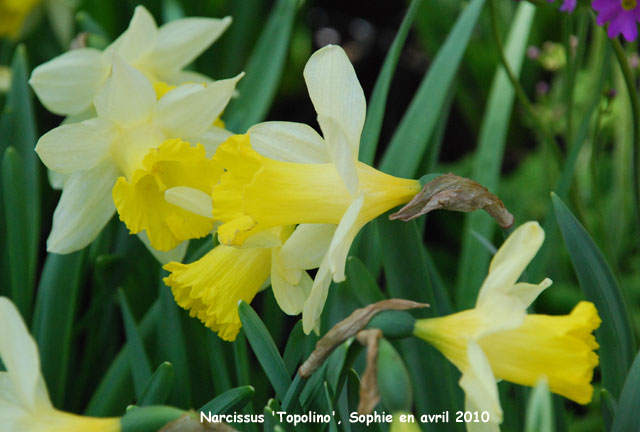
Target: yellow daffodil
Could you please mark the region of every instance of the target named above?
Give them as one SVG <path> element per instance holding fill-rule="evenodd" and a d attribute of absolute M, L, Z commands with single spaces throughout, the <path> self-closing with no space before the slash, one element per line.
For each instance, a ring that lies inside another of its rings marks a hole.
<path fill-rule="evenodd" d="M 62 196 L 54 214 L 52 230 L 47 242 L 48 251 L 59 253 L 67 253 L 83 248 L 93 240 L 112 216 L 117 206 L 121 217 L 134 234 L 143 231 L 153 248 L 162 251 L 174 249 L 185 239 L 206 235 L 213 226 L 208 219 L 194 218 L 162 201 L 162 195 L 168 187 L 188 186 L 207 191 L 217 180 L 216 169 L 206 161 L 205 148 L 211 154 L 219 143 L 219 135 L 212 125 L 228 103 L 241 76 L 208 84 L 185 84 L 169 91 L 158 99 L 151 83 L 143 74 L 115 55 L 111 75 L 94 100 L 97 117 L 78 123 L 66 124 L 52 130 L 40 138 L 35 150 L 49 170 L 70 176 L 64 181 Z M 192 147 L 176 138 L 202 146 Z"/>
<path fill-rule="evenodd" d="M 121 430 L 120 418 L 100 418 L 77 415 L 57 410 L 51 403 L 44 380 L 40 371 L 40 360 L 36 343 L 29 333 L 18 311 L 11 301 L 4 297 L 0 297 L 0 357 L 7 371 L 0 372 L 0 432 L 116 432 Z"/>
<path fill-rule="evenodd" d="M 419 181 L 392 177 L 358 161 L 358 151 L 366 110 L 365 98 L 352 66 L 343 50 L 336 46 L 327 46 L 313 54 L 305 67 L 304 75 L 311 99 L 315 107 L 324 139 L 308 126 L 284 122 L 270 122 L 251 127 L 247 135 L 232 137 L 220 146 L 213 159 L 226 170 L 213 191 L 213 217 L 223 223 L 218 230 L 219 242 L 229 245 L 240 245 L 255 232 L 280 225 L 301 224 L 282 248 L 282 266 L 292 270 L 291 275 L 299 275 L 301 270 L 319 267 L 311 294 L 304 307 L 303 321 L 305 331 L 309 332 L 317 325 L 326 297 L 331 278 L 337 282 L 344 280 L 345 261 L 352 241 L 366 223 L 389 209 L 408 202 L 421 188 Z M 282 156 L 287 154 L 292 161 L 283 161 Z"/>
<path fill-rule="evenodd" d="M 163 82 L 174 85 L 189 82 L 195 83 L 210 82 L 204 75 L 182 70 L 219 37 L 231 23 L 231 17 L 220 19 L 191 17 L 172 21 L 158 28 L 151 14 L 142 6 L 137 6 L 128 29 L 103 52 L 92 48 L 84 48 L 72 50 L 34 69 L 30 83 L 38 97 L 45 107 L 56 114 L 65 115 L 73 115 L 81 113 L 91 107 L 94 97 L 108 78 L 114 56 L 118 56 L 144 74 L 152 83 Z"/>
<path fill-rule="evenodd" d="M 282 276 L 276 257 L 280 247 L 292 232 L 292 227 L 281 227 L 264 232 L 260 242 L 265 247 L 252 247 L 238 248 L 220 245 L 214 248 L 198 261 L 187 265 L 176 262 L 168 263 L 164 268 L 172 273 L 164 281 L 171 288 L 178 305 L 188 310 L 191 316 L 199 319 L 208 327 L 219 334 L 223 340 L 234 341 L 241 327 L 237 306 L 240 300 L 250 303 L 258 292 L 264 286 L 270 277 L 274 294 L 281 308 L 287 313 L 294 315 L 299 314 L 312 284 L 311 278 L 305 273 L 295 285 L 288 284 Z"/>
<path fill-rule="evenodd" d="M 490 430 L 498 430 L 503 417 L 495 381 L 502 379 L 523 385 L 534 386 L 542 377 L 546 378 L 552 391 L 578 403 L 585 404 L 591 401 L 593 390 L 591 383 L 594 368 L 598 365 L 598 357 L 594 350 L 598 348 L 593 332 L 601 322 L 594 305 L 589 302 L 580 302 L 569 315 L 553 316 L 535 314 L 527 316 L 526 309 L 551 282 L 548 278 L 536 285 L 517 281 L 544 241 L 544 232 L 536 222 L 528 222 L 514 231 L 498 251 L 491 262 L 488 274 L 480 290 L 475 308 L 443 317 L 418 320 L 413 334 L 430 343 L 447 357 L 462 373 L 460 384 L 466 395 L 466 410 L 490 413 L 489 423 L 467 423 L 468 430 L 486 430 L 473 428 L 482 426 Z"/>
<path fill-rule="evenodd" d="M 40 11 L 43 10 L 47 13 L 47 17 L 53 33 L 62 46 L 68 46 L 71 39 L 71 33 L 73 28 L 74 12 L 77 5 L 77 0 L 0 0 L 0 37 L 8 37 L 14 39 L 20 39 L 26 37 L 37 25 L 41 15 Z"/>

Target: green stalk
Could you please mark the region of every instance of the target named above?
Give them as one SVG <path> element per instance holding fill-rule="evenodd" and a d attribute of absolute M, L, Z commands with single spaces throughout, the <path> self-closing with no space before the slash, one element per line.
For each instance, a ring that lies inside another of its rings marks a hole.
<path fill-rule="evenodd" d="M 516 96 L 520 102 L 534 121 L 536 126 L 543 136 L 543 142 L 547 148 L 554 155 L 557 163 L 561 160 L 559 152 L 559 148 L 553 135 L 540 118 L 519 81 L 508 62 L 505 53 L 504 46 L 500 32 L 498 22 L 496 0 L 489 0 L 489 5 L 493 35 L 495 40 L 497 49 L 501 63 L 515 91 Z"/>
<path fill-rule="evenodd" d="M 640 102 L 637 88 L 635 84 L 635 76 L 629 65 L 626 54 L 619 40 L 616 38 L 610 40 L 614 49 L 615 54 L 621 69 L 628 92 L 631 105 L 633 130 L 632 131 L 632 143 L 633 141 L 632 156 L 633 187 L 635 202 L 635 212 L 638 228 L 640 228 L 640 172 L 639 168 L 640 140 Z"/>

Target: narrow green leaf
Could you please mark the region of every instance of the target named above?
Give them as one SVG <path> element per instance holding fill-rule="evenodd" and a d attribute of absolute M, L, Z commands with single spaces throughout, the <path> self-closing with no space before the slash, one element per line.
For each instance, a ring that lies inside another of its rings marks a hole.
<path fill-rule="evenodd" d="M 189 372 L 189 365 L 186 354 L 187 352 L 187 347 L 180 319 L 178 307 L 169 288 L 164 283 L 161 277 L 158 285 L 161 310 L 163 319 L 158 321 L 157 336 L 158 353 L 161 360 L 171 362 L 175 369 L 176 381 L 181 385 L 176 385 L 172 390 L 168 400 L 171 405 L 177 406 L 183 408 L 189 408 L 191 405 L 191 390 Z M 160 274 L 166 274 L 162 269 Z"/>
<path fill-rule="evenodd" d="M 328 382 L 324 381 L 324 392 L 325 398 L 329 408 L 326 412 L 331 415 L 330 420 L 328 431 L 331 432 L 338 432 L 337 423 L 337 414 L 334 407 L 333 402 L 333 396 Z"/>
<path fill-rule="evenodd" d="M 594 303 L 602 320 L 602 324 L 596 332 L 596 336 L 600 346 L 599 353 L 604 387 L 615 397 L 619 397 L 628 371 L 631 365 L 636 349 L 636 342 L 634 338 L 628 311 L 622 292 L 612 272 L 603 255 L 585 229 L 569 210 L 558 196 L 552 193 L 552 199 L 556 218 L 569 253 L 580 285 L 587 299 Z"/>
<path fill-rule="evenodd" d="M 377 363 L 377 382 L 382 404 L 387 411 L 392 412 L 409 412 L 413 405 L 413 396 L 409 374 L 402 359 L 391 343 L 384 338 L 379 341 L 379 349 Z"/>
<path fill-rule="evenodd" d="M 497 193 L 499 178 L 507 132 L 511 116 L 514 96 L 514 90 L 503 67 L 500 66 L 494 76 L 485 114 L 483 119 L 478 146 L 475 154 L 472 179 L 480 183 L 494 193 Z M 463 309 L 472 307 L 477 296 L 477 292 L 485 276 L 491 256 L 472 234 L 474 232 L 490 240 L 497 224 L 483 212 L 476 211 L 466 215 L 463 232 L 462 251 L 459 266 L 456 294 L 456 304 Z M 504 53 L 515 75 L 519 75 L 527 45 L 530 29 L 535 13 L 535 6 L 524 2 L 519 5 L 510 30 Z"/>
<path fill-rule="evenodd" d="M 637 355 L 626 378 L 619 400 L 611 430 L 613 432 L 640 431 L 640 423 L 638 420 L 638 407 L 640 407 L 640 351 Z"/>
<path fill-rule="evenodd" d="M 141 337 L 130 310 L 125 296 L 123 291 L 119 290 L 118 295 L 122 313 L 127 342 L 130 346 L 129 353 L 129 360 L 130 368 L 133 380 L 136 397 L 140 398 L 147 383 L 152 375 L 150 362 L 146 353 L 144 347 Z"/>
<path fill-rule="evenodd" d="M 24 180 L 24 194 L 26 210 L 25 218 L 22 223 L 26 227 L 25 262 L 21 265 L 26 265 L 28 270 L 26 284 L 21 288 L 31 290 L 33 289 L 40 231 L 41 206 L 40 201 L 40 163 L 34 149 L 36 143 L 37 131 L 31 92 L 28 83 L 29 68 L 27 59 L 26 50 L 22 44 L 15 51 L 11 67 L 11 85 L 0 121 L 0 150 L 3 154 L 9 146 L 15 147 L 21 158 Z"/>
<path fill-rule="evenodd" d="M 160 405 L 164 404 L 168 396 L 174 381 L 174 373 L 172 364 L 168 362 L 163 362 L 156 370 L 151 377 L 145 387 L 136 405 L 139 406 Z"/>
<path fill-rule="evenodd" d="M 388 292 L 391 297 L 404 298 L 431 304 L 430 308 L 422 310 L 416 314 L 421 317 L 441 315 L 430 280 L 429 274 L 425 265 L 426 257 L 420 234 L 415 221 L 405 222 L 394 222 L 386 220 L 379 220 L 380 245 L 383 245 L 383 260 Z M 456 373 L 453 368 L 439 353 L 422 341 L 414 339 L 405 339 L 399 344 L 412 379 L 417 412 L 438 412 L 462 406 L 456 381 Z M 432 388 L 438 388 L 437 394 L 431 392 Z"/>
<path fill-rule="evenodd" d="M 158 406 L 136 407 L 134 406 L 127 410 L 120 423 L 121 432 L 138 432 L 157 431 L 162 429 L 168 423 L 174 421 L 187 413 L 175 407 L 165 406 Z"/>
<path fill-rule="evenodd" d="M 359 152 L 359 160 L 369 165 L 373 164 L 381 130 L 389 91 L 395 70 L 406 39 L 415 17 L 421 0 L 412 0 L 409 6 L 398 31 L 390 48 L 386 56 L 382 67 L 378 76 L 368 104 L 366 119 L 361 138 L 361 142 Z"/>
<path fill-rule="evenodd" d="M 38 345 L 41 362 L 41 369 L 46 382 L 51 398 L 55 405 L 60 406 L 64 400 L 69 363 L 69 358 L 76 305 L 80 286 L 83 278 L 84 250 L 65 255 L 48 254 L 42 272 L 37 294 L 32 333 Z"/>
<path fill-rule="evenodd" d="M 275 5 L 256 44 L 245 69 L 246 75 L 238 85 L 239 97 L 231 102 L 226 111 L 225 120 L 228 129 L 240 133 L 245 132 L 250 126 L 263 120 L 271 106 L 280 81 L 289 47 L 289 41 L 293 25 L 297 4 L 297 0 L 278 0 Z"/>
<path fill-rule="evenodd" d="M 255 389 L 251 386 L 242 386 L 226 391 L 213 399 L 201 407 L 198 411 L 214 414 L 224 414 L 241 410 L 253 397 L 255 393 Z"/>
<path fill-rule="evenodd" d="M 386 298 L 374 278 L 362 262 L 362 261 L 355 257 L 349 257 L 347 261 L 346 270 L 347 279 L 346 280 L 347 285 L 352 291 L 362 306 L 363 306 L 383 300 Z"/>
<path fill-rule="evenodd" d="M 28 194 L 22 158 L 14 147 L 8 147 L 4 153 L 2 163 L 2 178 L 5 224 L 7 243 L 9 264 L 10 290 L 12 299 L 26 321 L 30 320 L 32 309 L 33 289 L 30 283 L 29 254 L 28 246 L 29 230 L 25 223 L 27 212 L 27 202 L 25 198 Z"/>
<path fill-rule="evenodd" d="M 224 342 L 212 331 L 207 331 L 206 340 L 207 351 L 209 355 L 209 359 L 210 369 L 213 380 L 213 385 L 215 393 L 218 394 L 224 392 L 232 387 L 231 381 L 230 372 L 227 366 L 227 362 L 225 358 L 224 351 L 228 350 L 228 346 L 223 346 Z"/>
<path fill-rule="evenodd" d="M 85 414 L 93 416 L 107 416 L 120 415 L 129 403 L 133 400 L 132 383 L 129 358 L 130 344 L 126 343 L 122 348 L 111 364 L 109 368 L 103 376 L 96 390 L 93 394 L 87 406 Z M 139 328 L 140 333 L 145 343 L 149 343 L 152 337 L 156 335 L 157 322 L 160 318 L 160 301 L 156 300 L 147 312 L 141 321 Z"/>
<path fill-rule="evenodd" d="M 233 344 L 235 369 L 236 371 L 236 380 L 239 385 L 248 385 L 251 381 L 250 377 L 248 359 L 248 352 L 245 332 L 241 330 Z"/>
<path fill-rule="evenodd" d="M 486 0 L 472 0 L 459 17 L 443 45 L 436 56 L 396 131 L 382 160 L 381 167 L 382 171 L 397 176 L 413 177 L 426 150 L 427 145 L 433 132 L 460 63 L 485 1 Z"/>
<path fill-rule="evenodd" d="M 286 367 L 269 332 L 251 306 L 244 302 L 240 302 L 238 306 L 239 315 L 247 338 L 257 358 L 275 391 L 278 399 L 283 400 L 291 383 Z"/>
<path fill-rule="evenodd" d="M 601 405 L 602 415 L 604 426 L 604 430 L 608 431 L 612 431 L 612 426 L 615 418 L 618 404 L 609 391 L 605 389 L 601 389 L 600 392 Z"/>
<path fill-rule="evenodd" d="M 555 425 L 551 394 L 547 382 L 542 379 L 531 393 L 527 407 L 525 426 L 525 432 L 555 432 Z"/>
<path fill-rule="evenodd" d="M 284 351 L 283 358 L 287 371 L 290 376 L 294 374 L 304 355 L 305 345 L 305 340 L 306 336 L 303 331 L 302 326 L 302 322 L 300 319 L 295 325 L 290 334 Z"/>
<path fill-rule="evenodd" d="M 289 388 L 283 400 L 282 406 L 284 411 L 290 410 L 290 408 L 298 405 L 298 400 L 303 389 L 307 381 L 301 378 L 300 374 L 296 373 L 295 377 L 292 384 Z"/>

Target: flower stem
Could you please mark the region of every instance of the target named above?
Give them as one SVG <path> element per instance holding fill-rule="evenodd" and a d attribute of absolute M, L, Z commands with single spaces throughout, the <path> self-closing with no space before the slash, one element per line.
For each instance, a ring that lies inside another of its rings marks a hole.
<path fill-rule="evenodd" d="M 640 162 L 639 158 L 640 154 L 640 102 L 634 74 L 630 67 L 626 54 L 618 38 L 610 39 L 624 78 L 628 93 L 631 105 L 632 117 L 632 139 L 633 143 L 632 150 L 632 166 L 633 186 L 635 202 L 635 213 L 639 229 L 640 227 Z"/>

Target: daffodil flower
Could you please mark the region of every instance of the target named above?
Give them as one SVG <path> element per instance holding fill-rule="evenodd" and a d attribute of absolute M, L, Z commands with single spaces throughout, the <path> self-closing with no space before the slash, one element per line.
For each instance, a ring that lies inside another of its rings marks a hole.
<path fill-rule="evenodd" d="M 35 68 L 30 79 L 30 83 L 39 99 L 49 111 L 62 115 L 74 115 L 82 113 L 91 107 L 94 97 L 107 80 L 115 54 L 144 74 L 152 83 L 163 82 L 174 85 L 187 82 L 196 83 L 209 82 L 208 77 L 182 69 L 190 63 L 218 38 L 232 22 L 230 16 L 221 19 L 190 17 L 173 21 L 158 28 L 151 14 L 142 6 L 137 6 L 128 29 L 108 47 L 103 51 L 91 48 L 74 49 Z"/>
<path fill-rule="evenodd" d="M 311 294 L 304 307 L 303 320 L 305 332 L 310 332 L 317 324 L 326 299 L 331 277 L 337 282 L 344 280 L 345 261 L 351 244 L 359 230 L 369 221 L 388 210 L 409 201 L 421 188 L 419 181 L 392 177 L 358 161 L 358 151 L 366 110 L 365 98 L 352 66 L 343 50 L 336 46 L 327 46 L 313 54 L 306 65 L 304 75 L 311 99 L 315 107 L 324 138 L 311 129 L 294 123 L 274 122 L 260 124 L 250 128 L 247 135 L 232 137 L 220 146 L 213 159 L 226 170 L 213 191 L 213 217 L 224 223 L 217 229 L 220 242 L 227 245 L 239 245 L 256 232 L 273 227 L 300 224 L 282 249 L 283 266 L 292 270 L 291 275 L 299 275 L 301 270 L 319 267 Z M 285 162 L 277 159 L 284 154 L 295 155 L 296 162 Z"/>
<path fill-rule="evenodd" d="M 293 227 L 279 227 L 259 234 L 261 246 L 240 248 L 218 245 L 196 262 L 189 264 L 171 262 L 163 267 L 172 273 L 163 280 L 171 288 L 177 303 L 215 332 L 224 340 L 234 341 L 241 327 L 237 306 L 240 300 L 250 303 L 261 288 L 265 286 L 270 278 L 274 294 L 278 303 L 285 313 L 296 315 L 300 313 L 312 283 L 311 279 L 305 272 L 295 285 L 287 283 L 282 275 L 277 257 L 280 247 L 292 233 Z"/>
<path fill-rule="evenodd" d="M 498 430 L 503 417 L 495 381 L 502 379 L 522 385 L 535 386 L 540 378 L 547 378 L 551 391 L 578 403 L 585 404 L 591 401 L 593 390 L 591 383 L 594 368 L 598 365 L 598 357 L 594 350 L 598 348 L 593 332 L 601 322 L 594 305 L 589 302 L 580 302 L 569 315 L 553 316 L 534 314 L 528 316 L 526 309 L 551 282 L 548 278 L 536 285 L 516 281 L 538 251 L 544 240 L 544 232 L 536 222 L 528 222 L 516 229 L 498 251 L 491 262 L 488 274 L 480 290 L 475 308 L 443 317 L 418 320 L 413 334 L 433 345 L 463 373 L 459 383 L 466 395 L 465 410 L 489 413 L 489 423 L 467 423 L 467 430 Z"/>
<path fill-rule="evenodd" d="M 208 84 L 185 84 L 169 91 L 158 99 L 151 83 L 144 75 L 116 55 L 110 77 L 94 99 L 97 117 L 78 123 L 62 125 L 41 137 L 35 150 L 49 169 L 69 176 L 64 183 L 62 195 L 53 217 L 53 226 L 47 242 L 48 251 L 56 253 L 69 253 L 84 247 L 94 239 L 118 208 L 121 217 L 132 233 L 144 232 L 154 250 L 167 251 L 174 249 L 184 240 L 206 235 L 214 225 L 206 218 L 193 217 L 161 201 L 164 190 L 177 186 L 187 186 L 207 190 L 217 181 L 216 171 L 206 160 L 206 151 L 211 155 L 222 138 L 218 129 L 212 125 L 228 103 L 241 76 Z M 182 141 L 204 145 L 194 147 Z"/>
<path fill-rule="evenodd" d="M 0 372 L 0 432 L 36 432 L 40 431 L 55 432 L 89 431 L 94 432 L 116 432 L 121 430 L 120 418 L 100 418 L 83 416 L 57 410 L 52 404 L 40 368 L 39 353 L 35 342 L 29 333 L 18 311 L 12 302 L 5 297 L 0 297 L 0 357 L 7 371 Z"/>
<path fill-rule="evenodd" d="M 0 0 L 0 36 L 6 36 L 14 38 L 18 37 L 23 27 L 24 22 L 33 10 L 42 0 Z"/>

